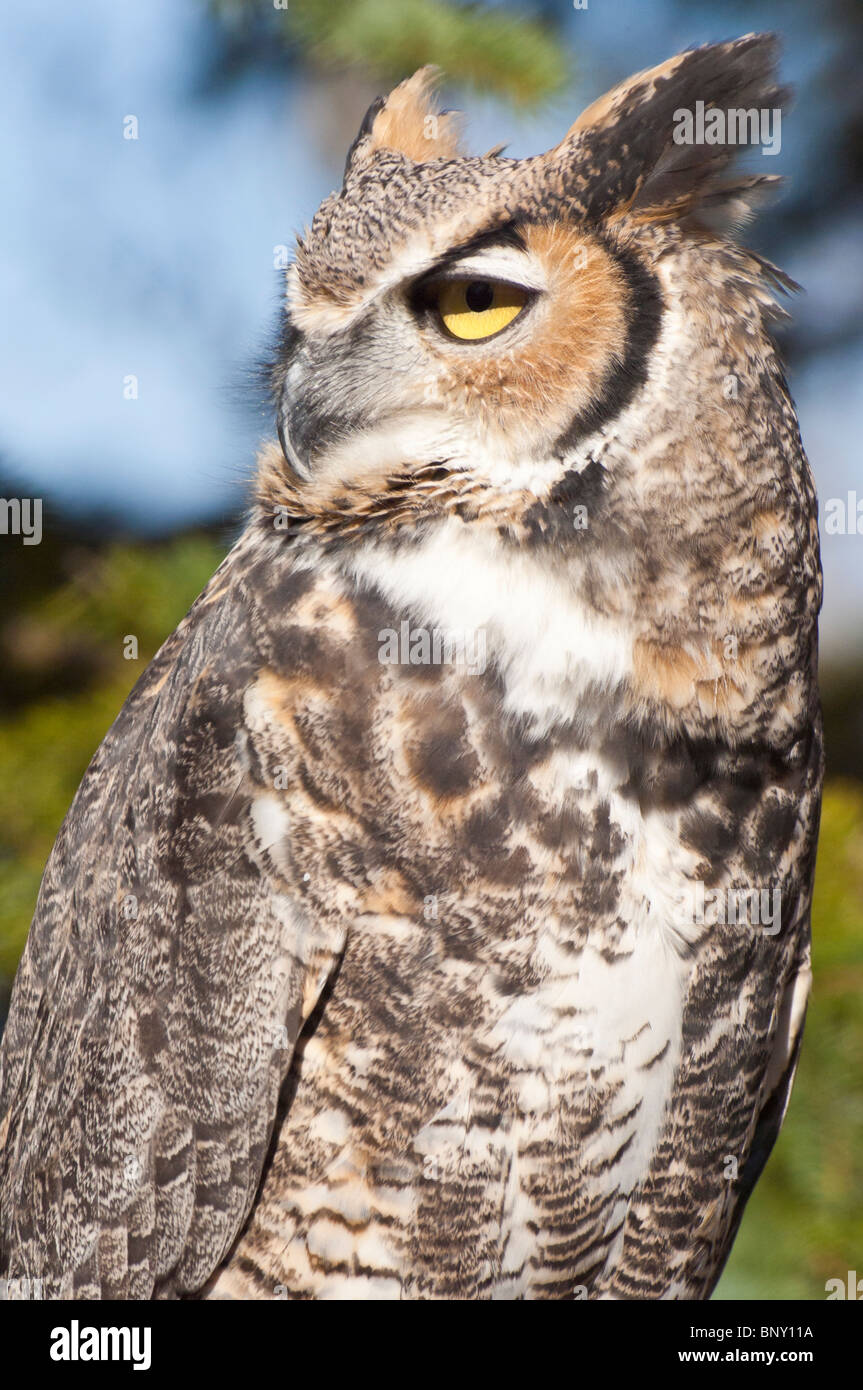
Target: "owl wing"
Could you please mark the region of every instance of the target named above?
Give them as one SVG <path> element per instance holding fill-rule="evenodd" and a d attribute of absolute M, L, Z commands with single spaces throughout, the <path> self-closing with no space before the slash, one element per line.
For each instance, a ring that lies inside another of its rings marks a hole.
<path fill-rule="evenodd" d="M 660 1140 L 642 1184 L 633 1195 L 625 1222 L 619 1258 L 591 1293 L 596 1297 L 709 1299 L 729 1255 L 745 1207 L 778 1136 L 788 1104 L 797 1063 L 811 981 L 810 952 L 811 899 L 824 760 L 820 714 L 815 709 L 803 766 L 786 773 L 785 806 L 794 801 L 794 816 L 780 815 L 776 783 L 738 814 L 738 842 L 748 847 L 738 862 L 740 880 L 750 883 L 766 880 L 765 863 L 778 863 L 782 921 L 775 936 L 730 924 L 714 927 L 694 958 L 682 1023 L 683 1051 Z M 724 807 L 729 827 L 735 814 L 730 803 Z M 693 1214 L 684 1225 L 680 1213 Z"/>
<path fill-rule="evenodd" d="M 324 938 L 285 891 L 254 810 L 266 772 L 256 767 L 244 726 L 244 692 L 263 659 L 256 645 L 254 610 L 230 575 L 231 556 L 133 691 L 85 775 L 49 860 L 14 993 L 0 1060 L 0 1274 L 43 1280 L 42 1297 L 99 1298 L 173 1296 L 199 1289 L 223 1260 L 244 1225 L 264 1168 L 280 1090 L 301 1028 L 337 959 L 341 944 Z"/>
<path fill-rule="evenodd" d="M 735 1182 L 728 1202 L 720 1204 L 717 1213 L 719 1219 L 705 1224 L 707 1258 L 701 1261 L 701 1277 L 697 1284 L 708 1297 L 718 1281 L 730 1253 L 748 1201 L 761 1175 L 780 1132 L 788 1106 L 798 1063 L 807 1006 L 811 985 L 811 970 L 807 928 L 806 946 L 783 993 L 776 1035 L 752 1130 L 752 1136 L 747 1159 Z"/>

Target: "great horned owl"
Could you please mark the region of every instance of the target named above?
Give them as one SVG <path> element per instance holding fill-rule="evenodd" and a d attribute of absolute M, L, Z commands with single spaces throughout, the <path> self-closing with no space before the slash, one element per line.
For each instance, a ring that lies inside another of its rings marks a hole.
<path fill-rule="evenodd" d="M 815 657 L 820 585 L 815 495 L 785 379 L 768 331 L 784 276 L 730 237 L 770 178 L 726 176 L 737 151 L 729 113 L 780 109 L 772 38 L 752 36 L 681 54 L 597 100 L 550 153 L 521 160 L 459 153 L 453 117 L 436 111 L 427 69 L 372 106 L 349 153 L 342 189 L 320 207 L 288 273 L 284 328 L 271 377 L 281 442 L 263 450 L 254 506 L 242 537 L 133 691 L 85 776 L 47 866 L 3 1041 L 0 1174 L 2 1273 L 39 1280 L 49 1296 L 371 1298 L 707 1298 L 725 1261 L 745 1202 L 779 1130 L 796 1061 L 809 982 L 809 915 L 823 761 Z M 702 102 L 720 139 L 678 144 L 679 118 Z"/>

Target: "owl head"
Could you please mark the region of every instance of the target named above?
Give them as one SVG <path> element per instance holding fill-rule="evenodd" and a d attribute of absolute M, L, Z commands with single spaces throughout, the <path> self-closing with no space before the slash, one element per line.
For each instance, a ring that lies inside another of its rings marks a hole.
<path fill-rule="evenodd" d="M 371 106 L 349 151 L 342 188 L 324 201 L 300 243 L 288 276 L 284 328 L 272 376 L 286 479 L 310 513 L 325 513 L 331 500 L 388 495 L 392 520 L 464 505 L 514 527 L 570 474 L 589 468 L 603 440 L 615 435 L 635 448 L 650 414 L 675 402 L 691 433 L 693 411 L 706 416 L 752 386 L 751 372 L 738 372 L 739 352 L 757 348 L 777 280 L 770 270 L 732 246 L 729 236 L 774 177 L 768 173 L 724 177 L 754 127 L 735 118 L 780 112 L 786 95 L 774 82 L 775 40 L 770 36 L 753 36 L 686 52 L 622 84 L 589 107 L 550 152 L 517 161 L 494 151 L 480 158 L 460 151 L 456 117 L 435 107 L 435 70 L 424 68 Z M 527 521 L 543 530 L 542 508 Z"/>

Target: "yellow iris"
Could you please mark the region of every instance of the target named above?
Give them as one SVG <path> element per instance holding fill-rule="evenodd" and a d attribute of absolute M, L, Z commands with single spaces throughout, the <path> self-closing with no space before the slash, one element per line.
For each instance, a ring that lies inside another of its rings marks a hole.
<path fill-rule="evenodd" d="M 528 299 L 528 292 L 511 284 L 486 280 L 447 280 L 441 284 L 436 297 L 437 310 L 446 329 L 456 338 L 468 340 L 484 339 L 497 334 L 519 314 Z"/>

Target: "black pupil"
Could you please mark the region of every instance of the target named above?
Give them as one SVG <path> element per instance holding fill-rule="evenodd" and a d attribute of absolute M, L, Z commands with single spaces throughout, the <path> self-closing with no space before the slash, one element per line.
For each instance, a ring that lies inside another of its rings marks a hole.
<path fill-rule="evenodd" d="M 487 310 L 491 307 L 494 297 L 494 288 L 489 282 L 477 280 L 470 283 L 467 287 L 465 294 L 465 301 L 469 309 L 473 312 L 482 312 Z"/>

